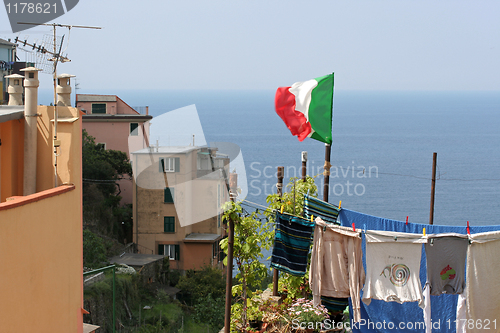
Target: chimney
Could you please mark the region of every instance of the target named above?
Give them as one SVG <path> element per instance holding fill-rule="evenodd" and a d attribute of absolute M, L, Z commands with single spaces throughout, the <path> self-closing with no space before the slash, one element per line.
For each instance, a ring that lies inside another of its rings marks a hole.
<path fill-rule="evenodd" d="M 23 91 L 22 78 L 23 80 L 24 76 L 17 74 L 13 74 L 11 75 L 5 76 L 5 78 L 9 78 L 8 83 L 7 91 L 9 95 L 9 99 L 8 104 L 10 106 L 18 106 L 23 105 L 22 99 Z"/>
<path fill-rule="evenodd" d="M 37 152 L 37 121 L 38 89 L 39 85 L 38 74 L 39 69 L 34 67 L 29 67 L 20 70 L 26 73 L 25 74 L 24 87 L 25 85 L 25 111 L 24 148 L 24 173 L 23 192 L 24 196 L 36 193 L 36 174 Z"/>
<path fill-rule="evenodd" d="M 58 78 L 56 90 L 57 96 L 57 106 L 71 106 L 71 90 L 70 79 L 71 77 L 75 77 L 75 75 L 66 74 L 62 74 L 56 77 Z"/>

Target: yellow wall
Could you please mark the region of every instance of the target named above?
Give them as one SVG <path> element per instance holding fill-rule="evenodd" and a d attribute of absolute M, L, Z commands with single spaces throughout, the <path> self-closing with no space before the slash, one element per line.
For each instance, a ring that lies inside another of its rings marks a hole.
<path fill-rule="evenodd" d="M 81 332 L 82 326 L 81 308 L 82 304 L 82 244 L 81 239 L 82 227 L 79 212 L 81 208 L 80 190 L 71 186 L 63 186 L 0 204 L 0 260 L 3 268 L 0 277 L 0 320 L 1 332 Z M 42 198 L 18 207 L 12 207 L 15 203 Z M 44 198 L 43 195 L 53 195 Z M 65 190 L 69 191 L 58 195 Z"/>
<path fill-rule="evenodd" d="M 0 275 L 0 332 L 83 332 L 83 316 L 81 310 L 83 303 L 83 261 L 82 238 L 81 119 L 75 119 L 71 122 L 59 123 L 58 136 L 61 143 L 58 160 L 58 177 L 60 186 L 54 188 L 53 150 L 52 145 L 53 107 L 38 107 L 37 171 L 37 193 L 28 196 L 8 198 L 6 202 L 0 203 L 0 259 L 3 269 Z M 2 146 L 2 196 L 22 195 L 23 136 L 24 120 L 0 124 L 0 133 L 3 142 L 4 135 L 12 138 L 10 145 Z M 60 107 L 60 119 L 68 119 L 79 116 L 77 109 Z M 5 186 L 20 186 L 21 190 L 4 190 Z M 11 185 L 4 181 L 10 172 L 13 176 Z M 20 143 L 15 145 L 16 134 Z"/>

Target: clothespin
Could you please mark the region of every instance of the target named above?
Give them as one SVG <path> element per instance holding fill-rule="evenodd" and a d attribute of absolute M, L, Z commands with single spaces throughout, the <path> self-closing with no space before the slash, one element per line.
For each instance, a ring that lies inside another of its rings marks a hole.
<path fill-rule="evenodd" d="M 467 221 L 467 234 L 470 235 L 470 230 L 469 221 Z"/>
<path fill-rule="evenodd" d="M 352 223 L 352 227 L 354 232 L 356 231 L 355 228 L 355 223 Z"/>
<path fill-rule="evenodd" d="M 342 201 L 340 199 L 338 208 L 341 209 L 341 205 Z"/>
<path fill-rule="evenodd" d="M 426 234 L 426 229 L 424 226 L 423 231 L 423 236 L 427 235 Z"/>
<path fill-rule="evenodd" d="M 363 228 L 365 233 L 366 233 L 366 225 L 365 223 Z"/>
<path fill-rule="evenodd" d="M 408 215 L 406 218 L 406 225 L 408 225 Z"/>
<path fill-rule="evenodd" d="M 314 217 L 311 213 L 311 223 L 315 222 L 314 221 Z"/>
<path fill-rule="evenodd" d="M 283 204 L 281 207 L 281 214 L 283 214 L 284 206 Z"/>
<path fill-rule="evenodd" d="M 326 232 L 326 224 L 323 228 L 323 232 Z"/>

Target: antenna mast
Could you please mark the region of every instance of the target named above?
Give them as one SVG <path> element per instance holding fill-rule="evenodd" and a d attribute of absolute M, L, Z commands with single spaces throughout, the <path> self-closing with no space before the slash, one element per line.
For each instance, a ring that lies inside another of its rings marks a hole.
<path fill-rule="evenodd" d="M 60 145 L 60 143 L 57 139 L 58 109 L 57 111 L 57 95 L 56 91 L 57 85 L 57 65 L 59 60 L 64 63 L 70 61 L 68 58 L 61 56 L 61 52 L 64 39 L 64 35 L 61 41 L 58 52 L 56 53 L 57 42 L 56 39 L 56 27 L 62 27 L 70 29 L 73 28 L 102 29 L 99 27 L 86 26 L 70 25 L 66 25 L 54 23 L 50 24 L 46 24 L 23 22 L 18 22 L 18 24 L 38 25 L 51 26 L 53 27 L 53 52 L 47 51 L 53 55 L 53 58 L 48 60 L 53 61 L 53 79 L 54 93 L 53 97 L 54 113 L 54 137 L 53 141 L 54 153 L 54 186 L 57 187 L 58 186 L 57 173 L 57 158 L 58 156 L 57 149 Z M 24 44 L 31 46 L 24 41 Z M 35 45 L 32 47 L 35 48 Z M 16 40 L 17 43 L 17 37 Z"/>

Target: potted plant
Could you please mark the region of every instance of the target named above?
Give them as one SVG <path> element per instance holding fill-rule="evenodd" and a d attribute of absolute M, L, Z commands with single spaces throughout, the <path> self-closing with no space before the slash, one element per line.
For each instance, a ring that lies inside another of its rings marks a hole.
<path fill-rule="evenodd" d="M 324 320 L 328 318 L 328 311 L 323 305 L 314 306 L 312 301 L 304 298 L 300 298 L 293 302 L 287 310 L 290 322 L 292 323 L 292 328 L 296 329 L 297 332 L 319 332 L 323 325 Z"/>

